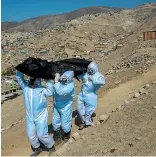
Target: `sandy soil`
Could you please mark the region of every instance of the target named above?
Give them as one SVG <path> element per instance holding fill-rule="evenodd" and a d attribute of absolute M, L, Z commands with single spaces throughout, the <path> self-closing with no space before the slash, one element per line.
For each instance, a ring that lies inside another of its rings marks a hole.
<path fill-rule="evenodd" d="M 148 95 L 144 95 L 140 96 L 137 100 L 129 104 L 122 110 L 115 112 L 113 112 L 107 122 L 100 124 L 97 126 L 89 129 L 84 132 L 81 139 L 69 145 L 67 150 L 59 153 L 59 155 L 75 156 L 76 155 L 80 156 L 83 155 L 106 155 L 104 156 L 111 155 L 116 155 L 120 156 L 125 155 L 132 155 L 136 156 L 138 155 L 143 156 L 156 155 L 156 150 L 155 152 L 156 144 L 156 139 L 155 135 L 156 131 L 156 109 L 151 108 L 155 105 L 156 97 L 155 99 L 156 89 L 156 84 L 148 89 Z"/>
<path fill-rule="evenodd" d="M 152 105 L 154 106 L 154 98 L 152 99 L 152 91 L 150 95 L 145 96 L 143 100 L 140 97 L 140 101 L 133 103 L 130 108 L 128 107 L 124 109 L 124 111 L 117 113 L 105 124 L 100 125 L 96 128 L 91 128 L 87 133 L 85 142 L 82 140 L 76 142 L 72 144 L 70 154 L 67 153 L 67 155 L 98 155 L 96 153 L 104 149 L 112 148 L 112 149 L 117 147 L 122 147 L 123 151 L 114 151 L 119 153 L 121 155 L 134 155 L 135 151 L 131 152 L 127 145 L 123 147 L 122 143 L 116 139 L 124 138 L 125 140 L 125 135 L 132 139 L 133 132 L 129 130 L 136 128 L 140 125 L 141 129 L 146 124 L 148 124 L 147 118 L 153 116 L 143 113 L 147 116 L 143 117 L 139 117 L 143 114 L 139 113 L 138 121 L 131 126 L 129 123 L 134 121 L 133 117 L 137 117 L 137 115 L 133 115 L 132 113 L 140 112 L 146 110 L 146 104 L 149 108 L 148 113 L 154 114 L 154 110 L 151 109 Z M 31 154 L 30 146 L 25 130 L 25 123 L 24 119 L 25 115 L 25 111 L 23 103 L 23 95 L 17 98 L 10 101 L 6 101 L 2 106 L 2 128 L 5 128 L 11 125 L 12 127 L 2 132 L 2 155 L 14 155 L 18 156 Z M 105 91 L 105 92 L 101 90 L 100 95 L 99 101 L 99 105 L 96 111 L 96 115 L 97 115 L 94 119 L 95 122 L 98 119 L 99 115 L 105 113 L 110 112 L 117 107 L 123 103 L 125 99 L 131 98 L 138 89 L 143 86 L 155 80 L 156 76 L 156 72 L 155 70 L 156 66 L 154 66 L 145 73 L 132 78 L 131 80 L 124 82 L 117 86 Z M 49 114 L 49 125 L 51 122 L 52 112 L 52 102 L 49 98 L 49 108 L 48 106 Z M 155 126 L 153 125 L 156 121 L 155 121 L 154 116 L 149 127 L 148 125 L 147 128 L 143 128 L 146 130 L 152 129 L 153 131 Z M 73 126 L 72 133 L 77 132 L 78 127 L 76 122 L 75 124 L 75 117 L 73 117 Z M 95 153 L 93 148 L 97 148 L 98 145 L 101 146 L 99 151 Z M 153 133 L 151 131 L 150 137 L 148 141 L 152 139 L 154 143 Z M 154 151 L 153 146 L 149 144 L 149 148 L 151 148 L 151 152 Z M 93 140 L 100 141 L 95 145 L 91 143 L 97 143 L 95 142 L 91 141 Z M 74 150 L 74 145 L 79 148 L 78 151 Z M 144 106 L 135 105 L 135 103 L 141 104 L 144 103 Z M 91 144 L 88 148 L 84 147 L 87 141 L 87 145 Z M 139 121 L 144 121 L 144 124 L 141 125 Z M 44 152 L 40 155 L 45 155 L 48 153 Z M 90 135 L 93 131 L 96 135 Z M 15 125 L 12 124 L 16 122 L 20 122 Z M 129 126 L 124 129 L 124 125 Z M 126 153 L 124 150 L 125 149 L 129 150 Z M 105 142 L 107 145 L 102 146 Z M 150 153 L 148 150 L 145 154 Z M 115 120 L 120 121 L 122 122 L 116 122 Z M 141 133 L 135 136 L 138 137 Z M 81 148 L 86 148 L 80 151 Z M 151 99 L 153 102 L 149 103 Z M 139 144 L 137 148 L 141 147 Z M 109 138 L 110 142 L 107 142 Z M 81 141 L 84 144 L 80 144 Z M 111 143 L 115 143 L 110 146 Z M 143 153 L 138 155 L 144 155 Z M 133 109 L 137 106 L 138 108 Z M 128 115 L 133 118 L 131 119 Z M 79 143 L 81 146 L 78 147 Z M 66 156 L 66 154 L 61 154 Z M 129 142 L 129 139 L 126 140 Z M 119 126 L 117 125 L 122 124 Z M 74 106 L 75 109 L 75 103 Z"/>

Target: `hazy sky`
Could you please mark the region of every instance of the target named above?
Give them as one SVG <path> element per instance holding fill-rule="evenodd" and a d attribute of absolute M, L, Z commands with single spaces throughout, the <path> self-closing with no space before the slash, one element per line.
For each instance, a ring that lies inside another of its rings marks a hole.
<path fill-rule="evenodd" d="M 52 14 L 57 14 L 72 11 L 81 8 L 92 6 L 109 6 L 127 8 L 131 8 L 144 3 L 155 2 L 156 2 L 156 0 L 2 0 L 1 3 L 1 9 L 2 7 L 1 13 L 2 13 L 1 17 L 2 22 L 7 21 L 21 21 L 30 18 L 36 17 L 41 15 Z"/>

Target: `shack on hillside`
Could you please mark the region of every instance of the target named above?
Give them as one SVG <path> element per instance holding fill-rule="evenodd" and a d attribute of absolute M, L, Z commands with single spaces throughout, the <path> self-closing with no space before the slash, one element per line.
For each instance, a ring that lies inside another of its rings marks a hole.
<path fill-rule="evenodd" d="M 155 31 L 151 31 L 143 32 L 143 39 L 144 41 L 149 40 L 155 40 L 156 38 L 156 29 Z"/>

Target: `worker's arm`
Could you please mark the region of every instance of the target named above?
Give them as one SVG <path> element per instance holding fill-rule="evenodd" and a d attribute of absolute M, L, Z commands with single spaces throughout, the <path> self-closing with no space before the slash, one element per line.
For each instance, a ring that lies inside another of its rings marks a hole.
<path fill-rule="evenodd" d="M 16 78 L 18 83 L 22 89 L 23 91 L 24 89 L 27 85 L 26 81 L 24 79 L 24 74 L 18 71 L 16 73 Z"/>
<path fill-rule="evenodd" d="M 82 80 L 84 78 L 85 74 L 86 73 L 82 74 L 76 77 L 80 80 Z"/>
<path fill-rule="evenodd" d="M 64 85 L 59 82 L 57 82 L 56 84 L 55 82 L 54 89 L 55 87 L 55 91 L 58 95 L 62 96 L 66 96 L 68 94 L 73 92 L 74 88 L 74 83 L 69 83 L 71 84 Z"/>
<path fill-rule="evenodd" d="M 44 90 L 43 91 L 44 95 L 47 97 L 48 97 L 53 95 L 53 86 L 52 82 L 48 81 L 47 81 L 45 86 L 46 86 Z"/>
<path fill-rule="evenodd" d="M 93 84 L 98 85 L 104 85 L 105 83 L 104 75 L 103 77 L 102 75 L 94 78 L 93 77 L 93 81 L 92 79 Z"/>

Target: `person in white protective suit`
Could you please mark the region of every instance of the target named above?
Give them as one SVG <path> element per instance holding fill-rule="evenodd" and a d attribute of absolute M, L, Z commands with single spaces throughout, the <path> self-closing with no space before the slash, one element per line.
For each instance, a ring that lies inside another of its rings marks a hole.
<path fill-rule="evenodd" d="M 87 71 L 85 74 L 79 76 L 79 79 L 82 79 L 82 86 L 81 91 L 78 96 L 77 105 L 77 110 L 81 120 L 81 123 L 79 127 L 79 130 L 81 130 L 85 127 L 91 126 L 93 124 L 92 121 L 92 115 L 94 112 L 97 106 L 98 102 L 97 90 L 103 85 L 105 84 L 105 80 L 103 75 L 102 74 L 98 72 L 98 66 L 95 62 L 91 62 L 88 66 Z"/>
<path fill-rule="evenodd" d="M 53 137 L 56 143 L 61 142 L 59 141 L 64 140 L 65 142 L 70 138 L 70 134 L 72 125 L 72 109 L 73 105 L 74 89 L 74 80 L 73 82 L 74 72 L 72 71 L 67 71 L 60 77 L 61 76 L 57 73 L 55 76 L 54 94 L 53 95 L 54 99 L 53 106 L 53 113 L 52 124 L 54 132 L 54 136 Z M 64 136 L 62 138 L 61 135 L 61 128 L 63 131 Z"/>
<path fill-rule="evenodd" d="M 37 156 L 42 151 L 42 147 L 40 146 L 40 142 L 42 142 L 49 150 L 49 154 L 50 154 L 55 151 L 54 142 L 54 141 L 48 133 L 48 113 L 47 108 L 46 97 L 51 96 L 52 96 L 53 92 L 53 85 L 50 81 L 46 82 L 46 88 L 41 86 L 41 80 L 37 78 L 38 79 L 35 79 L 31 78 L 28 85 L 24 79 L 24 77 L 23 73 L 17 71 L 16 74 L 16 78 L 23 91 L 25 101 L 26 115 L 26 130 L 29 140 L 31 144 L 31 147 L 34 152 L 31 156 Z"/>

